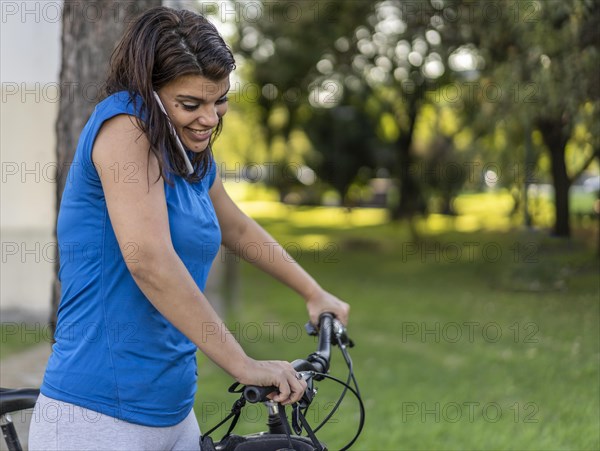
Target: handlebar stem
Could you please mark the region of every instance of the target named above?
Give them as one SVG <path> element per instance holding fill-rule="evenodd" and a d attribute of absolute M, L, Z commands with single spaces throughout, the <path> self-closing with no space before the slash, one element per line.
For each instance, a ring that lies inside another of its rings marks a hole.
<path fill-rule="evenodd" d="M 328 374 L 330 364 L 331 348 L 335 330 L 334 328 L 335 324 L 333 314 L 329 313 L 322 313 L 319 319 L 318 346 L 317 351 L 309 355 L 307 359 L 296 360 L 291 364 L 297 372 L 311 372 L 323 374 Z M 252 403 L 264 401 L 267 395 L 276 390 L 276 387 L 268 387 L 246 386 L 243 391 L 245 399 Z M 315 375 L 314 379 L 319 381 L 323 379 L 323 376 Z"/>
<path fill-rule="evenodd" d="M 311 363 L 316 373 L 320 373 L 324 374 L 328 373 L 329 369 L 329 355 L 325 356 L 318 352 L 310 354 L 307 360 Z M 322 376 L 315 376 L 315 380 L 322 380 Z"/>

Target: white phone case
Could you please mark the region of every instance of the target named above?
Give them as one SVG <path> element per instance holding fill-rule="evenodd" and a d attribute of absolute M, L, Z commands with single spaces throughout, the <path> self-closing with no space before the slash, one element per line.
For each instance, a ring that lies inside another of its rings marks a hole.
<path fill-rule="evenodd" d="M 157 93 L 153 91 L 154 96 L 158 104 L 165 115 L 167 117 L 169 128 L 176 141 L 178 147 L 184 160 L 187 170 L 188 176 L 194 172 L 193 167 L 186 152 L 174 126 L 173 125 L 167 112 L 160 98 Z"/>

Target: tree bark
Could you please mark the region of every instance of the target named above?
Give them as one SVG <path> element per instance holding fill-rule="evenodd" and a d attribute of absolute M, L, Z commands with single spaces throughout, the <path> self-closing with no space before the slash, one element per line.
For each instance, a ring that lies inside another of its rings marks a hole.
<path fill-rule="evenodd" d="M 80 0 L 66 0 L 63 7 L 62 24 L 62 46 L 60 80 L 61 94 L 56 128 L 57 142 L 56 153 L 58 170 L 56 192 L 57 208 L 59 208 L 68 172 L 77 144 L 78 138 L 95 105 L 101 99 L 111 53 L 129 21 L 139 13 L 151 7 L 160 6 L 161 0 L 120 1 L 116 0 L 91 0 L 84 2 Z M 56 313 L 60 296 L 60 285 L 57 275 L 59 266 L 57 254 L 56 259 L 50 323 L 53 331 L 56 323 Z"/>
<path fill-rule="evenodd" d="M 418 100 L 421 96 L 421 92 L 417 92 L 410 96 L 407 108 L 408 122 L 406 130 L 401 130 L 401 134 L 395 144 L 397 152 L 397 172 L 399 179 L 399 203 L 391 208 L 390 215 L 392 220 L 399 220 L 404 218 L 411 219 L 416 213 L 425 213 L 425 205 L 418 176 L 415 176 L 413 164 L 414 160 L 412 152 L 412 144 L 417 117 L 419 109 L 418 104 Z M 417 174 L 420 172 L 417 167 Z"/>
<path fill-rule="evenodd" d="M 555 236 L 562 237 L 571 237 L 570 225 L 569 200 L 569 191 L 571 183 L 567 174 L 564 156 L 565 156 L 564 147 L 561 149 L 557 146 L 551 150 L 551 169 L 553 180 L 555 196 L 555 222 L 553 232 Z"/>
<path fill-rule="evenodd" d="M 565 160 L 565 151 L 566 145 L 570 136 L 570 127 L 565 127 L 562 120 L 558 119 L 540 119 L 538 122 L 538 127 L 543 137 L 544 142 L 550 154 L 551 164 L 551 171 L 553 180 L 554 190 L 555 223 L 553 230 L 554 235 L 560 237 L 571 237 L 570 223 L 569 200 L 569 190 L 572 182 L 568 175 Z"/>

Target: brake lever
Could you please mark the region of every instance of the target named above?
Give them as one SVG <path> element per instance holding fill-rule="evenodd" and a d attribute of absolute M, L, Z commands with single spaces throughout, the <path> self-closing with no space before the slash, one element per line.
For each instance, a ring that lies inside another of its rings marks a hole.
<path fill-rule="evenodd" d="M 305 408 L 309 407 L 312 402 L 317 391 L 314 387 L 313 376 L 309 378 L 305 378 L 307 384 L 307 388 L 306 388 L 302 397 L 298 403 L 300 407 Z"/>
<path fill-rule="evenodd" d="M 313 381 L 314 375 L 308 372 L 304 372 L 306 373 L 301 373 L 304 379 L 307 383 L 307 388 L 306 388 L 302 397 L 298 402 L 292 405 L 292 427 L 297 435 L 301 435 L 302 431 L 302 422 L 300 418 L 302 414 L 300 409 L 307 409 L 311 404 L 317 391 L 314 387 Z"/>
<path fill-rule="evenodd" d="M 317 336 L 318 334 L 318 328 L 309 321 L 304 326 L 306 331 L 309 336 Z"/>
<path fill-rule="evenodd" d="M 342 323 L 338 320 L 334 318 L 333 323 L 332 334 L 338 339 L 332 343 L 336 344 L 341 344 L 353 348 L 355 345 L 353 341 L 349 338 L 347 334 L 347 330 Z M 306 331 L 309 336 L 318 336 L 318 328 L 309 321 L 304 326 Z"/>
<path fill-rule="evenodd" d="M 336 337 L 338 346 L 347 346 L 351 348 L 354 347 L 354 342 L 348 337 L 347 330 L 343 324 L 338 320 L 334 318 L 333 323 L 333 335 Z"/>
<path fill-rule="evenodd" d="M 298 404 L 294 404 L 292 408 L 292 428 L 296 434 L 297 435 L 301 435 L 302 433 L 302 425 L 300 419 L 301 411 L 300 413 L 301 406 Z"/>

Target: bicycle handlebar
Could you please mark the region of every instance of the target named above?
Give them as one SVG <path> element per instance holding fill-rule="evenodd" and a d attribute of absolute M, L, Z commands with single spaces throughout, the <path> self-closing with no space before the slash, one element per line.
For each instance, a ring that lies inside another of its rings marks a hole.
<path fill-rule="evenodd" d="M 353 394 L 359 405 L 360 414 L 358 427 L 355 436 L 340 451 L 346 451 L 357 440 L 364 426 L 365 410 L 353 370 L 353 364 L 347 349 L 355 345 L 347 336 L 345 326 L 330 313 L 324 313 L 319 318 L 318 328 L 309 323 L 305 326 L 309 335 L 318 336 L 317 350 L 304 359 L 299 359 L 292 362 L 292 366 L 306 382 L 307 387 L 299 401 L 292 405 L 291 426 L 285 412 L 285 406 L 277 405 L 273 402 L 266 402 L 268 410 L 268 432 L 240 436 L 231 434 L 246 402 L 252 403 L 269 401 L 268 396 L 277 390 L 277 387 L 243 386 L 236 382 L 228 390 L 233 393 L 243 394 L 234 404 L 229 415 L 204 435 L 204 440 L 213 444 L 210 434 L 232 418 L 228 431 L 214 449 L 231 450 L 253 450 L 298 449 L 316 451 L 322 451 L 327 449 L 319 440 L 315 434 L 326 424 L 339 407 L 348 392 Z M 344 387 L 337 402 L 329 413 L 315 429 L 306 420 L 306 414 L 312 403 L 316 392 L 313 382 L 325 379 L 336 382 Z M 338 345 L 348 368 L 348 377 L 346 382 L 328 374 L 330 363 L 332 344 Z M 292 430 L 298 435 L 291 436 Z M 301 436 L 303 429 L 307 435 Z"/>
<path fill-rule="evenodd" d="M 311 354 L 305 359 L 299 359 L 292 362 L 292 365 L 296 371 L 302 374 L 305 379 L 313 378 L 320 380 L 319 374 L 326 374 L 329 370 L 332 340 L 335 335 L 339 343 L 349 343 L 344 326 L 330 313 L 322 313 L 319 319 L 318 333 L 311 324 L 307 324 L 307 329 L 312 336 L 318 334 L 318 346 L 317 351 Z M 268 400 L 267 396 L 279 389 L 273 386 L 264 387 L 256 386 L 246 386 L 243 391 L 244 398 L 250 403 L 263 402 Z M 318 373 L 312 375 L 308 373 Z"/>

